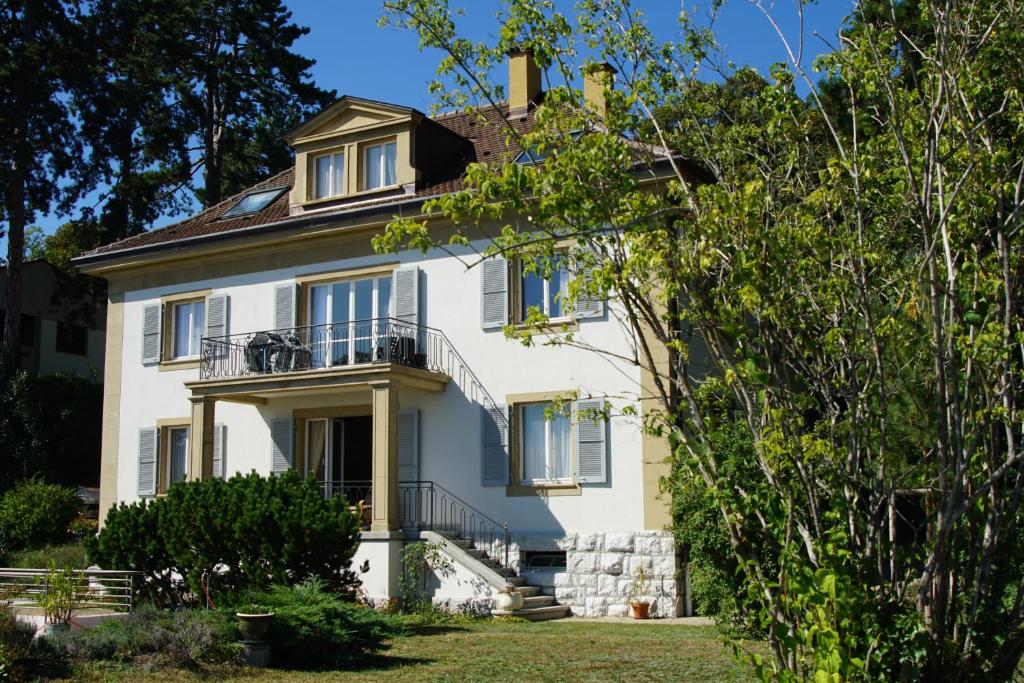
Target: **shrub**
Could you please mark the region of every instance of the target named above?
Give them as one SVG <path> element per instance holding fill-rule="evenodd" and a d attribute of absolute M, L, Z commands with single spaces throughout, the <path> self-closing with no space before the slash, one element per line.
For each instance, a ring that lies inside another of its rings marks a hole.
<path fill-rule="evenodd" d="M 68 656 L 77 660 L 111 660 L 129 662 L 140 659 L 152 660 L 156 664 L 174 667 L 197 666 L 201 664 L 235 662 L 240 660 L 240 646 L 237 642 L 238 635 L 233 616 L 223 611 L 190 610 L 170 611 L 157 609 L 151 605 L 143 605 L 122 618 L 108 620 L 94 628 L 75 631 L 60 636 L 58 647 Z"/>
<path fill-rule="evenodd" d="M 16 568 L 45 568 L 50 566 L 51 562 L 58 567 L 69 567 L 75 569 L 84 569 L 88 567 L 84 543 L 79 540 L 70 543 L 20 551 L 10 555 L 7 560 L 8 566 Z"/>
<path fill-rule="evenodd" d="M 5 600 L 0 599 L 0 681 L 19 681 L 26 677 L 25 664 L 31 650 L 35 629 L 29 624 L 17 620 L 9 603 Z"/>
<path fill-rule="evenodd" d="M 70 536 L 69 526 L 79 513 L 82 504 L 72 489 L 54 484 L 46 483 L 38 479 L 28 479 L 19 483 L 0 498 L 0 549 L 9 552 L 67 542 Z"/>
<path fill-rule="evenodd" d="M 275 613 L 272 636 L 274 658 L 278 665 L 297 668 L 327 668 L 350 664 L 366 654 L 384 649 L 388 639 L 402 632 L 402 627 L 395 619 L 368 608 L 345 601 L 327 591 L 323 583 L 316 579 L 310 579 L 293 587 L 275 586 L 268 591 L 253 595 L 251 599 Z"/>
<path fill-rule="evenodd" d="M 213 479 L 176 483 L 162 499 L 119 506 L 109 511 L 101 534 L 85 540 L 89 559 L 103 567 L 136 570 L 143 573 L 141 590 L 156 602 L 199 600 L 204 593 L 203 577 L 213 577 L 205 588 L 216 603 L 236 601 L 243 593 L 267 588 L 272 584 L 289 584 L 316 576 L 333 592 L 354 591 L 357 581 L 349 567 L 358 543 L 359 521 L 340 496 L 327 500 L 312 479 L 303 480 L 293 472 L 269 478 L 252 473 L 225 480 Z"/>

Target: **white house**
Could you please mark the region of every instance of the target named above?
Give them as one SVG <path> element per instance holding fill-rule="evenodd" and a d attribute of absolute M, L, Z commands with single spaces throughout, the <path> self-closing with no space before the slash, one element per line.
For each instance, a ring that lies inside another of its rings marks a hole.
<path fill-rule="evenodd" d="M 527 306 L 540 305 L 595 346 L 627 351 L 628 339 L 614 315 L 615 300 L 583 302 L 576 311 L 562 311 L 556 294 L 574 274 L 563 270 L 547 281 L 522 276 L 517 264 L 491 258 L 473 269 L 444 251 L 377 255 L 370 241 L 394 215 L 418 215 L 424 199 L 460 189 L 462 171 L 470 160 L 514 160 L 497 119 L 505 113 L 523 130 L 530 126 L 541 79 L 529 52 L 510 55 L 510 102 L 472 115 L 458 112 L 433 118 L 404 107 L 346 96 L 289 134 L 296 166 L 180 223 L 96 249 L 77 260 L 80 269 L 109 280 L 101 498 L 101 514 L 116 502 L 161 495 L 175 481 L 253 471 L 267 474 L 293 468 L 317 478 L 327 494 L 365 502 L 366 525 L 357 561 L 370 560 L 363 587 L 376 599 L 398 594 L 399 550 L 410 538 L 424 537 L 444 543 L 456 566 L 456 575 L 438 581 L 436 600 L 488 603 L 509 570 L 527 598 L 523 614 L 549 619 L 571 612 L 590 616 L 626 614 L 626 594 L 637 567 L 647 571 L 654 614 L 674 617 L 684 609 L 680 563 L 657 482 L 666 471 L 667 445 L 642 433 L 638 418 L 579 419 L 580 411 L 609 401 L 619 409 L 650 380 L 637 368 L 569 348 L 526 348 L 501 333 Z M 569 397 L 573 415 L 544 417 L 548 402 Z M 588 80 L 588 97 L 596 102 L 600 87 Z"/>

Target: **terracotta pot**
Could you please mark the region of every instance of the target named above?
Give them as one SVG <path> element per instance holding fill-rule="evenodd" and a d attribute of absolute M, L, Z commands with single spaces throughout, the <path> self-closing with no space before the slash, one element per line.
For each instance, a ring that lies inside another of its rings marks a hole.
<path fill-rule="evenodd" d="M 256 614 L 236 613 L 241 634 L 244 641 L 263 641 L 267 640 L 273 620 L 274 614 Z"/>
<path fill-rule="evenodd" d="M 510 593 L 497 593 L 495 609 L 499 611 L 514 611 L 522 608 L 523 604 L 523 597 L 520 592 L 516 591 Z"/>
<path fill-rule="evenodd" d="M 649 619 L 650 602 L 635 602 L 630 604 L 633 619 Z"/>

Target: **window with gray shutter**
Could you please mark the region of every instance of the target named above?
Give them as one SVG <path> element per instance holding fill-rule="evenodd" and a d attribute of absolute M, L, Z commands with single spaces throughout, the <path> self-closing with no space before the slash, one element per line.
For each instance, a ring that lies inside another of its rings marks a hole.
<path fill-rule="evenodd" d="M 603 416 L 593 411 L 603 411 L 604 401 L 599 398 L 575 401 L 576 429 L 577 481 L 582 484 L 607 483 L 607 446 L 606 437 L 607 425 Z"/>
<path fill-rule="evenodd" d="M 291 418 L 273 418 L 270 423 L 272 456 L 271 468 L 272 474 L 280 474 L 293 467 L 293 427 Z"/>
<path fill-rule="evenodd" d="M 162 304 L 150 304 L 143 307 L 142 358 L 142 363 L 157 363 L 161 361 L 161 351 L 162 345 L 161 341 L 162 325 Z"/>
<path fill-rule="evenodd" d="M 226 425 L 218 423 L 214 425 L 213 435 L 212 456 L 212 476 L 215 478 L 225 478 L 225 469 Z"/>
<path fill-rule="evenodd" d="M 157 476 L 158 429 L 150 427 L 139 429 L 138 456 L 138 473 L 137 492 L 139 496 L 152 496 L 156 494 Z"/>
<path fill-rule="evenodd" d="M 603 299 L 597 296 L 591 296 L 585 293 L 581 293 L 577 299 L 574 314 L 575 319 L 595 318 L 603 316 L 605 311 L 605 303 Z M 589 265 L 584 265 L 577 272 L 577 277 L 582 277 L 586 283 L 592 278 L 593 267 Z M 590 259 L 597 257 L 592 250 L 587 253 L 587 258 Z"/>
<path fill-rule="evenodd" d="M 500 329 L 508 323 L 509 316 L 508 275 L 508 263 L 505 258 L 493 257 L 481 262 L 481 328 L 486 329 Z"/>
<path fill-rule="evenodd" d="M 481 477 L 483 486 L 507 486 L 509 473 L 508 423 L 505 406 L 481 407 Z"/>
<path fill-rule="evenodd" d="M 274 296 L 274 328 L 279 330 L 296 328 L 297 322 L 297 284 L 275 285 Z"/>
<path fill-rule="evenodd" d="M 208 338 L 218 338 L 228 336 L 228 296 L 224 294 L 209 295 L 206 299 L 206 328 L 203 335 Z"/>
<path fill-rule="evenodd" d="M 418 325 L 420 312 L 419 289 L 420 270 L 416 265 L 411 267 L 401 268 L 395 271 L 393 277 L 393 289 L 395 318 L 410 325 Z"/>

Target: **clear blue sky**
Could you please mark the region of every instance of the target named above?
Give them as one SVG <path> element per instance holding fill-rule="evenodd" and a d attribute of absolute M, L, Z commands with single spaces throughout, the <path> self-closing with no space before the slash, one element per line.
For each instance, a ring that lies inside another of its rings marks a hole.
<path fill-rule="evenodd" d="M 426 85 L 434 76 L 440 53 L 420 53 L 418 39 L 412 32 L 376 26 L 381 10 L 381 0 L 285 0 L 294 13 L 294 21 L 312 30 L 295 45 L 297 51 L 317 61 L 311 73 L 317 85 L 337 92 L 410 106 L 428 113 L 432 102 Z M 715 29 L 731 60 L 737 65 L 750 64 L 765 73 L 772 63 L 787 60 L 783 46 L 767 21 L 749 0 L 730 0 L 720 14 Z M 854 0 L 820 0 L 806 8 L 804 31 L 806 62 L 809 66 L 815 55 L 828 51 L 827 45 L 815 33 L 832 43 L 844 17 L 850 12 Z M 684 6 L 694 17 L 705 17 L 709 0 L 635 0 L 635 5 L 645 11 L 660 40 L 674 38 L 678 13 Z M 463 6 L 467 11 L 463 26 L 471 38 L 484 40 L 498 31 L 495 0 L 452 0 L 453 6 Z M 790 39 L 796 41 L 799 31 L 795 0 L 774 0 L 773 15 Z M 68 218 L 48 215 L 36 221 L 48 234 Z M 572 0 L 558 0 L 561 9 L 571 13 Z M 6 255 L 6 240 L 0 239 L 0 249 Z M 159 226 L 182 218 L 158 220 Z M 503 80 L 504 72 L 494 75 Z"/>

